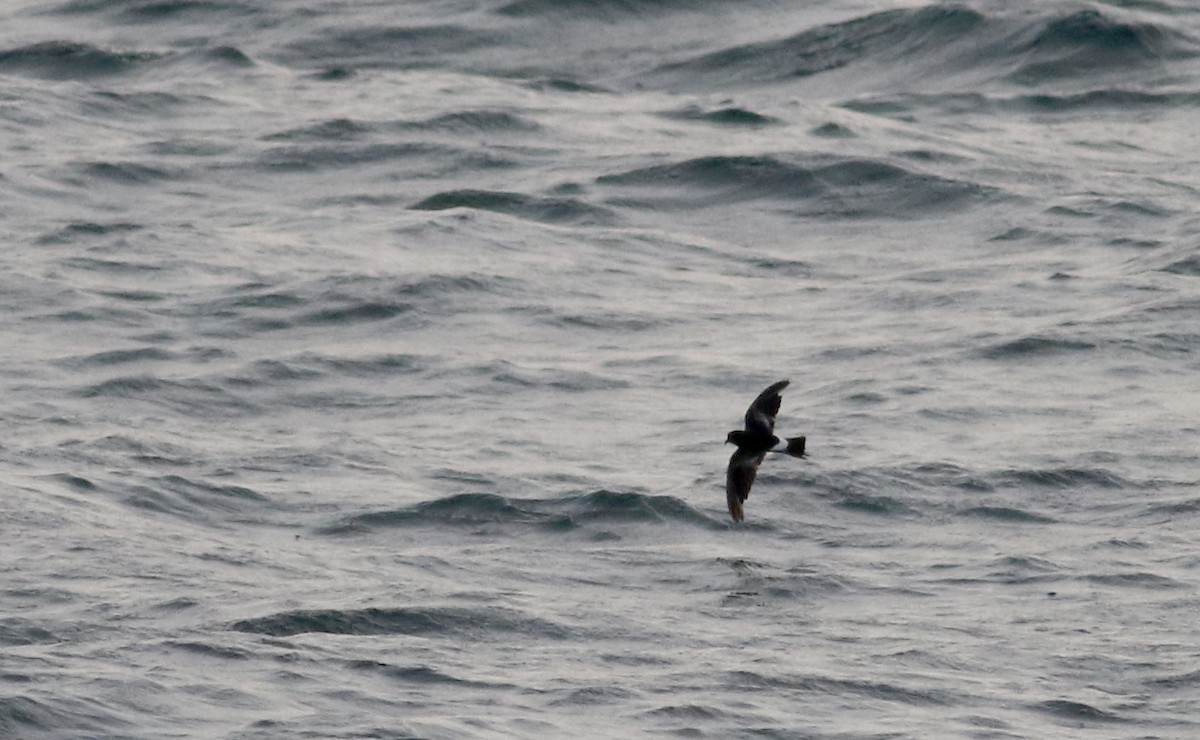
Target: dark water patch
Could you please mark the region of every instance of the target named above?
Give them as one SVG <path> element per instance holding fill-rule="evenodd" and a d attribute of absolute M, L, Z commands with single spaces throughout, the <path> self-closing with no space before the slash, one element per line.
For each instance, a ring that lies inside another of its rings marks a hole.
<path fill-rule="evenodd" d="M 1200 92 L 1154 92 L 1116 88 L 1106 88 L 1071 94 L 1041 94 L 1017 96 L 1000 102 L 1000 108 L 1051 115 L 1058 114 L 1101 112 L 1112 113 L 1140 112 L 1148 110 L 1170 110 L 1200 106 Z"/>
<path fill-rule="evenodd" d="M 768 600 L 807 600 L 824 598 L 831 594 L 845 592 L 850 588 L 844 579 L 818 573 L 807 567 L 795 567 L 781 574 L 770 568 L 757 564 L 739 567 L 735 564 L 733 569 L 738 576 L 734 591 L 727 594 L 722 600 L 723 605 L 736 606 L 751 600 L 756 606 Z"/>
<path fill-rule="evenodd" d="M 663 719 L 681 721 L 713 721 L 728 716 L 727 713 L 717 708 L 696 704 L 669 704 L 645 711 L 643 716 L 653 719 Z"/>
<path fill-rule="evenodd" d="M 570 690 L 560 697 L 554 699 L 549 702 L 549 706 L 564 707 L 593 706 L 615 704 L 639 696 L 635 692 L 616 686 L 591 686 L 583 688 Z"/>
<path fill-rule="evenodd" d="M 7 738 L 102 738 L 130 736 L 134 728 L 123 718 L 106 708 L 103 702 L 61 698 L 49 703 L 25 696 L 0 696 L 0 736 Z"/>
<path fill-rule="evenodd" d="M 630 18 L 642 18 L 654 14 L 692 11 L 711 5 L 720 4 L 724 0 L 697 0 L 693 2 L 682 2 L 678 0 L 513 0 L 495 9 L 499 15 L 522 18 L 550 16 L 565 16 L 572 20 L 583 18 L 597 20 L 618 21 Z"/>
<path fill-rule="evenodd" d="M 988 239 L 992 242 L 1029 242 L 1048 246 L 1064 244 L 1069 240 L 1060 234 L 1020 227 L 1013 227 Z"/>
<path fill-rule="evenodd" d="M 60 449 L 67 452 L 82 451 L 86 459 L 94 461 L 96 453 L 102 453 L 101 458 L 110 459 L 112 455 L 122 456 L 140 463 L 179 466 L 194 464 L 194 458 L 187 449 L 161 441 L 152 441 L 121 435 L 107 435 L 85 444 L 78 441 L 71 441 L 60 445 Z M 91 491 L 100 489 L 99 484 L 89 479 L 81 479 L 73 480 L 74 476 L 51 476 L 61 482 L 82 491 Z"/>
<path fill-rule="evenodd" d="M 504 361 L 494 361 L 478 366 L 472 367 L 469 371 L 477 375 L 489 378 L 491 382 L 501 387 L 509 386 L 521 389 L 529 388 L 542 390 L 551 389 L 576 392 L 617 389 L 629 387 L 629 382 L 608 376 L 595 374 L 585 371 L 550 368 L 535 370 L 522 368 Z"/>
<path fill-rule="evenodd" d="M 413 311 L 415 307 L 407 303 L 364 301 L 318 310 L 299 317 L 297 323 L 309 325 L 344 325 L 388 320 Z"/>
<path fill-rule="evenodd" d="M 1181 33 L 1163 25 L 1117 21 L 1095 9 L 1085 9 L 1065 15 L 1044 20 L 1031 28 L 1031 36 L 1013 49 L 1023 63 L 1006 78 L 1019 84 L 1034 85 L 1077 77 L 1094 76 L 1108 72 L 1126 72 L 1133 68 L 1160 64 L 1167 58 L 1185 55 L 1193 44 Z"/>
<path fill-rule="evenodd" d="M 58 361 L 58 364 L 70 367 L 103 367 L 133 363 L 146 362 L 162 362 L 177 359 L 173 353 L 154 347 L 139 348 L 116 350 L 109 350 L 80 357 L 74 357 Z"/>
<path fill-rule="evenodd" d="M 823 138 L 841 139 L 856 138 L 858 135 L 851 129 L 843 125 L 832 122 L 828 122 L 814 128 L 809 132 L 813 135 Z"/>
<path fill-rule="evenodd" d="M 1015 584 L 1041 583 L 1058 581 L 1064 579 L 1064 570 L 1054 562 L 1041 558 L 1029 556 L 1005 556 L 988 565 L 985 581 L 994 583 Z"/>
<path fill-rule="evenodd" d="M 6 617 L 0 619 L 0 646 L 8 647 L 41 644 L 50 644 L 59 642 L 60 638 L 48 630 L 25 619 Z"/>
<path fill-rule="evenodd" d="M 127 505 L 196 522 L 214 523 L 228 519 L 230 515 L 243 515 L 249 512 L 261 510 L 269 501 L 266 497 L 249 488 L 235 485 L 220 485 L 189 479 L 175 474 L 153 479 L 147 484 L 138 484 L 117 489 Z"/>
<path fill-rule="evenodd" d="M 623 334 L 635 333 L 650 330 L 661 326 L 663 322 L 659 320 L 639 317 L 617 312 L 586 314 L 555 314 L 549 317 L 549 323 L 569 328 L 617 332 Z"/>
<path fill-rule="evenodd" d="M 364 513 L 347 518 L 317 530 L 321 534 L 336 535 L 366 532 L 384 528 L 407 526 L 465 526 L 472 527 L 495 524 L 533 524 L 545 522 L 550 516 L 538 509 L 535 502 L 513 500 L 497 494 L 483 493 L 464 493 L 421 503 L 404 509 Z"/>
<path fill-rule="evenodd" d="M 1123 573 L 1091 574 L 1081 577 L 1087 583 L 1126 588 L 1164 590 L 1189 588 L 1188 584 L 1163 576 L 1147 572 L 1127 572 Z"/>
<path fill-rule="evenodd" d="M 780 690 L 839 696 L 851 696 L 921 706 L 947 706 L 957 704 L 961 699 L 945 691 L 914 689 L 883 681 L 866 681 L 842 679 L 815 675 L 770 675 L 743 670 L 729 672 L 724 685 L 739 691 Z"/>
<path fill-rule="evenodd" d="M 976 183 L 949 179 L 874 160 L 849 160 L 815 169 L 813 174 L 825 187 L 826 193 L 807 207 L 801 209 L 801 213 L 831 218 L 898 218 L 905 219 L 935 216 L 993 199 L 1001 193 L 995 188 Z"/>
<path fill-rule="evenodd" d="M 663 113 L 664 117 L 676 120 L 704 122 L 723 126 L 740 127 L 758 127 L 778 123 L 778 119 L 763 115 L 744 108 L 736 107 L 730 107 L 711 110 L 705 110 L 697 106 L 689 106 L 684 108 Z"/>
<path fill-rule="evenodd" d="M 497 212 L 535 221 L 557 224 L 608 224 L 616 221 L 615 213 L 606 208 L 595 206 L 573 198 L 551 197 L 538 197 L 512 192 L 468 189 L 449 191 L 436 194 L 413 205 L 411 209 L 436 211 L 457 208 L 469 208 Z"/>
<path fill-rule="evenodd" d="M 401 509 L 359 514 L 318 529 L 319 534 L 333 535 L 356 534 L 386 528 L 414 526 L 453 526 L 474 528 L 508 525 L 534 526 L 546 532 L 565 532 L 598 524 L 641 522 L 659 523 L 678 522 L 715 530 L 727 528 L 725 523 L 712 518 L 678 498 L 670 496 L 601 490 L 554 499 L 517 499 L 489 493 L 465 493 L 425 502 Z"/>
<path fill-rule="evenodd" d="M 350 80 L 357 76 L 357 72 L 351 68 L 339 66 L 323 69 L 308 76 L 312 79 L 324 82 L 342 82 Z"/>
<path fill-rule="evenodd" d="M 415 373 L 428 368 L 429 364 L 427 358 L 415 355 L 393 354 L 374 355 L 361 358 L 351 358 L 305 354 L 298 359 L 306 363 L 320 366 L 340 376 L 366 378 L 382 376 L 401 375 Z"/>
<path fill-rule="evenodd" d="M 252 58 L 239 48 L 230 46 L 218 46 L 211 48 L 205 49 L 182 56 L 180 60 L 186 62 L 195 59 L 205 63 L 236 68 L 250 68 L 256 66 Z"/>
<path fill-rule="evenodd" d="M 41 78 L 89 80 L 93 78 L 126 73 L 159 61 L 163 55 L 147 52 L 126 51 L 122 52 L 105 50 L 88 44 L 65 41 L 49 41 L 41 43 L 0 51 L 0 72 L 19 73 Z"/>
<path fill-rule="evenodd" d="M 293 64 L 316 67 L 383 68 L 416 68 L 436 66 L 444 68 L 447 60 L 480 49 L 509 42 L 501 32 L 478 30 L 451 24 L 421 26 L 367 26 L 324 32 L 303 40 L 290 43 L 281 54 L 284 61 Z"/>
<path fill-rule="evenodd" d="M 821 187 L 811 169 L 769 157 L 745 157 L 713 156 L 599 176 L 597 183 L 605 185 L 651 187 L 683 187 L 699 189 L 720 190 L 722 200 L 766 197 L 787 199 L 811 197 L 821 192 Z"/>
<path fill-rule="evenodd" d="M 1090 342 L 1063 338 L 1035 335 L 994 345 L 978 352 L 979 356 L 985 359 L 1003 361 L 1037 359 L 1084 352 L 1096 349 L 1097 345 Z"/>
<path fill-rule="evenodd" d="M 106 117 L 151 117 L 158 118 L 172 114 L 178 109 L 200 99 L 193 97 L 189 97 L 158 91 L 143 91 L 121 92 L 101 90 L 95 92 L 84 103 L 85 109 L 90 113 Z M 205 104 L 211 104 L 211 100 L 204 99 Z"/>
<path fill-rule="evenodd" d="M 268 135 L 264 139 L 268 141 L 293 141 L 298 140 L 345 141 L 359 139 L 370 133 L 376 128 L 372 125 L 345 118 L 337 118 Z"/>
<path fill-rule="evenodd" d="M 933 109 L 940 115 L 986 115 L 992 112 L 994 105 L 989 98 L 979 93 L 963 93 L 959 92 L 933 93 L 900 92 L 879 96 L 858 97 L 842 103 L 841 107 L 858 112 L 913 122 L 915 112 L 924 109 Z"/>
<path fill-rule="evenodd" d="M 299 364 L 280 360 L 262 360 L 253 363 L 250 367 L 238 374 L 228 378 L 224 381 L 231 386 L 244 388 L 251 387 L 260 387 L 277 388 L 284 384 L 292 382 L 313 380 L 323 377 L 324 373 Z"/>
<path fill-rule="evenodd" d="M 1169 519 L 1192 516 L 1200 514 L 1200 498 L 1185 498 L 1175 501 L 1154 503 L 1145 507 L 1143 515 L 1155 518 L 1165 517 Z"/>
<path fill-rule="evenodd" d="M 177 174 L 163 168 L 134 162 L 90 162 L 76 165 L 80 172 L 89 178 L 106 181 L 110 183 L 133 186 L 157 184 L 161 181 L 175 178 Z"/>
<path fill-rule="evenodd" d="M 532 617 L 515 610 L 499 608 L 429 607 L 395 607 L 352 610 L 305 610 L 285 611 L 263 617 L 237 621 L 230 625 L 230 630 L 275 637 L 314 633 L 346 635 L 400 635 L 468 637 L 478 639 L 516 634 L 523 634 L 539 639 L 562 639 L 570 635 L 568 630 L 544 619 Z"/>
<path fill-rule="evenodd" d="M 570 93 L 613 94 L 613 90 L 594 84 L 575 79 L 563 77 L 535 77 L 528 80 L 524 83 L 525 87 L 538 91 Z"/>
<path fill-rule="evenodd" d="M 258 9 L 248 4 L 215 0 L 161 0 L 134 4 L 123 8 L 115 16 L 118 21 L 130 23 L 148 23 L 210 20 L 217 21 L 224 21 L 236 16 L 247 16 L 257 13 Z M 105 3 L 110 6 L 114 3 Z"/>
<path fill-rule="evenodd" d="M 887 517 L 913 516 L 919 514 L 917 510 L 902 500 L 887 495 L 854 493 L 848 493 L 843 495 L 836 501 L 836 505 L 841 508 L 861 513 Z"/>
<path fill-rule="evenodd" d="M 987 506 L 978 506 L 965 509 L 961 511 L 961 515 L 972 518 L 979 518 L 993 521 L 1022 524 L 1033 523 L 1053 523 L 1057 520 L 1042 515 L 1020 509 L 1009 507 Z"/>
<path fill-rule="evenodd" d="M 73 490 L 83 493 L 90 493 L 97 489 L 97 485 L 87 478 L 71 474 L 63 473 L 61 474 L 51 474 L 49 478 L 65 485 Z"/>
<path fill-rule="evenodd" d="M 204 418 L 238 415 L 255 411 L 255 406 L 248 401 L 206 381 L 196 379 L 174 380 L 144 374 L 117 377 L 79 389 L 75 395 L 88 399 L 133 400 L 167 406 L 181 413 Z"/>
<path fill-rule="evenodd" d="M 231 301 L 231 305 L 246 308 L 271 309 L 277 309 L 286 310 L 305 305 L 305 300 L 300 294 L 284 291 L 270 290 L 266 292 L 258 292 L 248 295 L 239 296 Z"/>
<path fill-rule="evenodd" d="M 200 602 L 190 598 L 181 597 L 171 599 L 154 605 L 153 608 L 158 611 L 175 613 L 193 609 L 201 605 Z"/>
<path fill-rule="evenodd" d="M 1126 719 L 1115 713 L 1103 710 L 1085 703 L 1067 700 L 1057 699 L 1040 702 L 1035 705 L 1036 709 L 1066 721 L 1085 723 L 1105 723 L 1124 722 Z"/>
<path fill-rule="evenodd" d="M 665 495 L 654 495 L 631 492 L 600 490 L 585 494 L 565 497 L 557 502 L 554 508 L 567 515 L 572 521 L 582 524 L 624 522 L 677 522 L 714 530 L 726 528 L 726 523 L 716 520 L 677 497 Z"/>
<path fill-rule="evenodd" d="M 285 330 L 298 326 L 356 325 L 400 320 L 409 325 L 422 323 L 431 315 L 445 316 L 463 308 L 478 308 L 480 304 L 471 297 L 506 294 L 520 289 L 522 281 L 481 274 L 435 274 L 425 275 L 405 275 L 380 278 L 357 275 L 340 275 L 311 282 L 282 286 L 260 283 L 250 283 L 236 287 L 220 299 L 189 307 L 188 312 L 219 322 L 223 326 L 209 330 L 219 335 L 244 335 Z"/>
<path fill-rule="evenodd" d="M 1178 673 L 1171 675 L 1147 680 L 1146 683 L 1152 686 L 1165 689 L 1180 689 L 1193 690 L 1200 687 L 1200 670 L 1195 670 L 1184 673 Z"/>
<path fill-rule="evenodd" d="M 512 688 L 512 684 L 496 682 L 489 682 L 459 678 L 437 669 L 425 665 L 401 666 L 370 660 L 355 660 L 348 663 L 350 669 L 363 672 L 380 674 L 390 679 L 406 684 L 429 685 L 444 685 L 462 688 L 498 689 Z"/>
<path fill-rule="evenodd" d="M 1135 484 L 1109 471 L 1099 468 L 1084 468 L 1060 467 L 1058 468 L 1011 470 L 1000 471 L 992 476 L 997 488 L 1027 487 L 1061 489 L 1082 489 L 1101 488 L 1105 489 L 1136 488 Z"/>
<path fill-rule="evenodd" d="M 1193 277 L 1200 277 L 1200 253 L 1198 253 L 1173 262 L 1160 269 L 1161 271 L 1172 274 Z"/>
<path fill-rule="evenodd" d="M 289 172 L 313 172 L 321 170 L 351 168 L 419 158 L 436 157 L 460 159 L 462 151 L 430 144 L 415 143 L 376 143 L 358 144 L 348 143 L 307 146 L 297 145 L 287 145 L 270 148 L 258 157 L 258 165 L 265 169 Z"/>
<path fill-rule="evenodd" d="M 142 303 L 155 303 L 163 301 L 168 297 L 166 294 L 152 291 L 140 290 L 118 290 L 116 291 L 99 291 L 98 295 L 121 302 Z"/>
<path fill-rule="evenodd" d="M 58 230 L 43 235 L 37 239 L 37 243 L 42 245 L 59 244 L 73 244 L 85 241 L 90 241 L 97 237 L 106 237 L 116 235 L 124 235 L 144 229 L 144 225 L 128 222 L 122 222 L 102 223 L 85 221 L 69 223 Z"/>
<path fill-rule="evenodd" d="M 445 114 L 420 122 L 403 124 L 405 128 L 463 134 L 480 133 L 529 133 L 539 131 L 542 127 L 537 123 L 529 119 L 506 111 L 486 110 L 473 110 Z"/>
<path fill-rule="evenodd" d="M 833 217 L 918 217 L 940 213 L 988 198 L 998 192 L 993 188 L 912 171 L 883 161 L 854 159 L 806 164 L 789 162 L 772 156 L 734 157 L 717 156 L 701 158 L 600 176 L 596 181 L 600 185 L 652 189 L 644 202 L 651 207 L 706 207 L 752 200 L 807 201 L 800 209 L 803 215 Z M 683 189 L 683 195 L 666 193 Z"/>
<path fill-rule="evenodd" d="M 247 660 L 253 657 L 250 652 L 242 649 L 200 642 L 188 641 L 176 641 L 172 640 L 165 643 L 167 647 L 179 650 L 193 655 L 224 660 L 233 660 L 238 661 Z"/>
<path fill-rule="evenodd" d="M 658 67 L 648 77 L 649 81 L 669 81 L 690 86 L 701 82 L 722 86 L 779 82 L 812 76 L 838 69 L 869 59 L 884 61 L 941 54 L 947 47 L 969 41 L 972 33 L 984 23 L 984 17 L 976 11 L 960 6 L 931 5 L 920 8 L 883 11 L 843 22 L 815 27 L 782 40 L 743 45 Z"/>

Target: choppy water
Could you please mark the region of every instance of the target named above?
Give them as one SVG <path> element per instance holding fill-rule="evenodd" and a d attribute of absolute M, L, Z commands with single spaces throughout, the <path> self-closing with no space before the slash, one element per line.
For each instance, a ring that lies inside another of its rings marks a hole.
<path fill-rule="evenodd" d="M 16 738 L 780 737 L 793 738 L 1188 738 L 1200 735 L 1200 546 L 1200 393 L 1200 11 L 1179 1 L 946 3 L 629 0 L 445 0 L 426 2 L 70 0 L 8 3 L 0 13 L 0 270 L 4 436 L 0 443 L 0 736 Z M 764 464 L 740 527 L 724 511 L 725 437 L 759 389 L 788 376 L 779 431 L 808 434 L 810 458 Z"/>

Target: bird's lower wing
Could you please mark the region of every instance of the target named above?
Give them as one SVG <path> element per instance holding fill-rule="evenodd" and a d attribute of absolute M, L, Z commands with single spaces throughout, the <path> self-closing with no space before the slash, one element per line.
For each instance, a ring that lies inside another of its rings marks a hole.
<path fill-rule="evenodd" d="M 743 509 L 742 504 L 747 498 L 751 487 L 755 479 L 758 467 L 764 458 L 765 454 L 748 454 L 738 451 L 732 456 L 727 471 L 727 501 L 731 517 L 736 521 L 743 521 Z"/>

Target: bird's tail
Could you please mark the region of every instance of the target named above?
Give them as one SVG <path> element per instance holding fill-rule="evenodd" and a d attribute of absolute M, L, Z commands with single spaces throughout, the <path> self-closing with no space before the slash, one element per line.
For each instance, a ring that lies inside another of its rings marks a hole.
<path fill-rule="evenodd" d="M 787 454 L 796 457 L 805 457 L 806 436 L 801 436 L 786 439 L 786 448 L 782 451 Z"/>

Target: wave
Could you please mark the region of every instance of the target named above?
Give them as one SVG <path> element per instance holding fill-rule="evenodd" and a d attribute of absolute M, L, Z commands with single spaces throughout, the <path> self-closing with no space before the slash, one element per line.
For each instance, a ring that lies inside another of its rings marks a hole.
<path fill-rule="evenodd" d="M 663 113 L 664 117 L 677 120 L 696 121 L 726 126 L 745 127 L 756 127 L 779 123 L 779 119 L 757 113 L 747 109 L 738 107 L 730 107 L 711 110 L 705 110 L 698 107 L 688 107 L 679 110 Z"/>
<path fill-rule="evenodd" d="M 1194 57 L 1197 43 L 1168 24 L 1127 21 L 1093 8 L 1064 12 L 1052 7 L 1043 14 L 986 14 L 971 8 L 950 4 L 935 4 L 917 8 L 888 10 L 811 28 L 786 38 L 736 46 L 665 64 L 644 75 L 644 83 L 654 85 L 728 87 L 784 83 L 860 66 L 863 73 L 847 81 L 877 81 L 886 74 L 891 88 L 950 86 L 955 89 L 976 88 L 982 83 L 1007 83 L 1028 86 L 1120 76 L 1161 65 L 1164 60 Z"/>
<path fill-rule="evenodd" d="M 1032 487 L 1062 489 L 1117 488 L 1129 488 L 1140 487 L 1137 483 L 1126 479 L 1110 471 L 1099 468 L 1085 468 L 1060 467 L 1055 468 L 1000 471 L 994 475 L 997 487 Z"/>
<path fill-rule="evenodd" d="M 425 684 L 429 685 L 444 684 L 461 687 L 494 689 L 499 688 L 510 688 L 511 684 L 499 682 L 490 682 L 460 678 L 426 665 L 400 666 L 372 660 L 353 660 L 347 662 L 347 666 L 352 670 L 377 674 L 408 684 Z"/>
<path fill-rule="evenodd" d="M 984 23 L 984 17 L 976 11 L 960 7 L 934 5 L 921 8 L 884 11 L 839 23 L 819 26 L 781 40 L 743 45 L 660 66 L 647 76 L 650 81 L 662 79 L 678 84 L 715 83 L 721 86 L 779 82 L 808 77 L 835 70 L 872 58 L 893 60 L 936 53 L 942 55 Z"/>
<path fill-rule="evenodd" d="M 89 44 L 66 41 L 47 41 L 31 45 L 0 51 L 0 71 L 19 72 L 38 77 L 57 79 L 85 79 L 120 74 L 156 63 L 163 58 L 162 54 L 134 51 L 119 52 L 106 50 Z"/>
<path fill-rule="evenodd" d="M 609 209 L 588 204 L 577 199 L 561 197 L 538 197 L 512 192 L 468 189 L 437 193 L 411 206 L 415 210 L 437 211 L 458 208 L 469 208 L 497 212 L 530 220 L 554 224 L 610 224 L 617 220 L 616 214 Z"/>
<path fill-rule="evenodd" d="M 265 282 L 246 283 L 229 290 L 225 296 L 179 309 L 180 313 L 207 323 L 203 334 L 219 336 L 249 336 L 260 333 L 283 331 L 299 327 L 350 326 L 400 320 L 409 326 L 422 325 L 432 313 L 444 317 L 460 310 L 475 310 L 488 295 L 508 294 L 520 289 L 521 281 L 505 277 L 472 273 L 458 274 L 400 275 L 382 278 L 354 274 L 333 276 L 302 283 L 284 284 Z"/>
<path fill-rule="evenodd" d="M 405 128 L 421 130 L 450 132 L 459 134 L 478 133 L 531 133 L 541 130 L 541 126 L 531 119 L 504 111 L 482 110 L 472 110 L 444 114 L 423 121 L 403 124 Z"/>
<path fill-rule="evenodd" d="M 247 487 L 235 485 L 220 485 L 189 479 L 176 474 L 152 479 L 146 484 L 137 484 L 123 490 L 123 500 L 126 505 L 200 522 L 215 523 L 228 519 L 230 515 L 243 516 L 249 512 L 259 510 L 270 501 L 266 497 Z"/>
<path fill-rule="evenodd" d="M 1060 17 L 1044 20 L 1036 26 L 1025 30 L 1024 44 L 1016 44 L 1014 50 L 1022 55 L 1018 68 L 1007 76 L 1009 80 L 1025 85 L 1035 85 L 1067 78 L 1095 76 L 1107 72 L 1127 73 L 1131 68 L 1148 65 L 1158 65 L 1166 58 L 1176 55 L 1191 55 L 1188 49 L 1193 44 L 1179 33 L 1161 25 L 1117 21 L 1094 9 L 1085 9 Z"/>
<path fill-rule="evenodd" d="M 134 400 L 168 407 L 185 415 L 206 418 L 226 417 L 258 412 L 257 407 L 247 399 L 237 395 L 211 382 L 201 379 L 174 380 L 147 374 L 116 377 L 78 389 L 75 394 L 82 398 L 97 400 Z"/>
<path fill-rule="evenodd" d="M 229 625 L 229 630 L 277 637 L 311 633 L 351 635 L 466 635 L 477 639 L 520 632 L 539 639 L 551 638 L 560 639 L 569 635 L 567 629 L 544 619 L 532 617 L 515 610 L 495 607 L 479 608 L 449 607 L 395 607 L 346 610 L 337 609 L 284 611 L 262 617 L 240 620 Z"/>
<path fill-rule="evenodd" d="M 628 18 L 632 20 L 642 19 L 651 14 L 678 12 L 693 12 L 699 7 L 727 2 L 727 0 L 625 0 L 513 0 L 498 8 L 495 12 L 504 16 L 523 18 L 547 16 L 567 16 L 572 19 L 587 18 L 615 21 Z"/>
<path fill-rule="evenodd" d="M 108 703 L 92 699 L 83 699 L 60 697 L 45 701 L 26 696 L 0 696 L 0 734 L 13 738 L 110 737 L 129 736 L 137 732 L 138 728 L 111 708 Z M 19 680 L 19 674 L 8 674 L 11 680 Z"/>
<path fill-rule="evenodd" d="M 445 161 L 454 162 L 456 167 L 478 167 L 481 163 L 472 160 L 473 154 L 457 148 L 422 142 L 396 143 L 365 143 L 361 144 L 345 143 L 313 145 L 309 146 L 294 144 L 275 146 L 264 151 L 257 157 L 257 166 L 261 169 L 287 172 L 314 171 L 330 169 L 360 168 L 367 165 L 391 163 L 400 160 L 425 160 L 433 158 L 443 160 L 439 167 L 445 167 Z M 499 166 L 504 160 L 494 160 Z"/>
<path fill-rule="evenodd" d="M 728 671 L 723 685 L 743 691 L 769 690 L 775 692 L 782 690 L 802 691 L 806 693 L 859 696 L 871 700 L 885 700 L 917 706 L 953 706 L 961 703 L 961 699 L 950 692 L 933 689 L 916 689 L 885 681 L 870 681 L 836 678 L 818 675 L 773 675 L 747 670 Z"/>
<path fill-rule="evenodd" d="M 132 186 L 157 185 L 162 181 L 178 177 L 178 173 L 163 168 L 135 162 L 102 162 L 83 162 L 76 167 L 82 174 L 91 179 L 101 180 L 111 183 Z"/>
<path fill-rule="evenodd" d="M 446 60 L 475 50 L 505 43 L 508 39 L 497 32 L 487 32 L 452 24 L 421 26 L 360 27 L 325 31 L 288 45 L 280 55 L 283 61 L 297 65 L 354 68 L 417 68 L 443 66 Z"/>
<path fill-rule="evenodd" d="M 1022 360 L 1047 357 L 1055 357 L 1063 354 L 1085 352 L 1096 349 L 1098 345 L 1087 341 L 1035 335 L 1000 343 L 984 349 L 978 353 L 982 358 L 992 360 Z"/>
<path fill-rule="evenodd" d="M 638 193 L 620 197 L 623 204 L 659 209 L 676 208 L 705 208 L 714 205 L 760 200 L 792 202 L 806 215 L 844 218 L 849 216 L 916 217 L 958 209 L 972 201 L 984 201 L 999 192 L 988 186 L 948 179 L 907 169 L 889 162 L 867 159 L 847 159 L 806 164 L 772 156 L 710 156 L 598 176 L 596 184 Z"/>
<path fill-rule="evenodd" d="M 318 529 L 319 533 L 329 535 L 356 534 L 397 527 L 454 526 L 475 528 L 491 525 L 522 525 L 552 532 L 568 531 L 583 527 L 616 523 L 678 523 L 709 529 L 726 529 L 725 522 L 708 515 L 680 499 L 672 496 L 603 490 L 552 499 L 524 499 L 489 493 L 464 493 L 424 502 L 400 509 L 365 513 L 349 517 Z"/>
<path fill-rule="evenodd" d="M 1128 720 L 1118 714 L 1107 711 L 1085 703 L 1059 699 L 1040 702 L 1033 707 L 1037 709 L 1073 723 L 1102 723 L 1123 722 Z"/>

